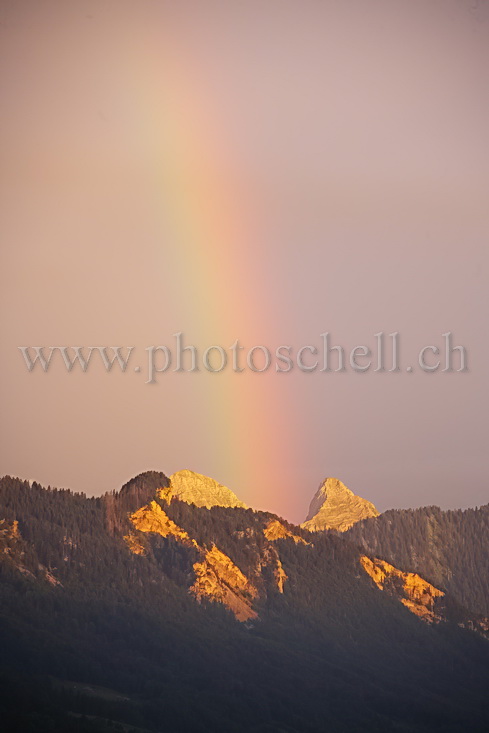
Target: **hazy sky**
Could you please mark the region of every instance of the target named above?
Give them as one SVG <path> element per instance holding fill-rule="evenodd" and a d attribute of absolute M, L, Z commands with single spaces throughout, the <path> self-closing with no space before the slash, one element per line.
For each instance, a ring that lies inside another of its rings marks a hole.
<path fill-rule="evenodd" d="M 174 471 L 186 467 L 215 477 L 255 507 L 273 510 L 297 522 L 305 517 L 309 502 L 322 477 L 336 476 L 381 509 L 439 503 L 442 507 L 472 506 L 488 502 L 487 442 L 489 167 L 489 3 L 458 0 L 363 0 L 211 2 L 0 0 L 0 201 L 2 332 L 2 422 L 0 472 L 96 494 L 116 488 L 143 469 Z M 230 346 L 237 338 L 244 346 L 319 345 L 324 331 L 348 350 L 361 343 L 374 348 L 377 331 L 400 333 L 402 369 L 399 373 L 251 373 L 163 373 L 153 385 L 145 384 L 146 345 L 174 345 L 173 333 L 184 332 L 186 344 Z M 48 373 L 26 371 L 18 345 L 121 345 L 137 347 L 128 372 L 105 374 L 98 364 L 66 374 L 60 362 Z M 446 330 L 468 350 L 470 371 L 463 373 L 405 372 L 423 345 L 441 345 Z"/>

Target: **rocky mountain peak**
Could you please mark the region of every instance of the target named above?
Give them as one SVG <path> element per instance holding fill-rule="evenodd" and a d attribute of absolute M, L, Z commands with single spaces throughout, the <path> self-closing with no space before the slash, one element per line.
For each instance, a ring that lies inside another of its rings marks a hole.
<path fill-rule="evenodd" d="M 235 494 L 229 489 L 213 479 L 187 469 L 174 473 L 170 478 L 170 483 L 172 491 L 172 495 L 176 498 L 199 507 L 205 507 L 210 508 L 214 506 L 248 508 L 245 504 L 239 500 Z"/>
<path fill-rule="evenodd" d="M 339 480 L 331 477 L 325 479 L 319 487 L 311 502 L 306 520 L 301 526 L 310 531 L 318 531 L 328 529 L 334 529 L 340 531 L 345 531 L 358 521 L 370 517 L 375 517 L 380 514 L 372 503 L 356 495 Z"/>

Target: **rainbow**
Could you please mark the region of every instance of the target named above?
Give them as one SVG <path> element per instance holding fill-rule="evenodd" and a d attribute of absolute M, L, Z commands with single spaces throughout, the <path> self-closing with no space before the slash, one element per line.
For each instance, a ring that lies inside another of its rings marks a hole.
<path fill-rule="evenodd" d="M 192 59 L 174 40 L 160 37 L 161 30 L 156 30 L 155 44 L 136 50 L 127 69 L 134 92 L 133 102 L 144 112 L 141 133 L 154 167 L 155 182 L 167 249 L 169 231 L 172 251 L 176 253 L 170 278 L 178 284 L 185 283 L 186 322 L 179 327 L 190 342 L 206 347 L 214 343 L 228 348 L 237 338 L 248 349 L 255 344 L 269 307 L 267 294 L 253 291 L 259 264 L 250 255 L 249 242 L 257 242 L 256 207 L 250 189 L 233 175 L 226 132 L 216 115 L 211 94 Z M 200 425 L 194 427 L 208 447 L 216 469 L 214 477 L 226 484 L 226 476 L 239 477 L 228 484 L 246 503 L 256 508 L 283 511 L 285 487 L 281 483 L 278 472 L 297 450 L 295 428 L 285 412 L 287 401 L 284 395 L 289 377 L 278 375 L 270 369 L 267 373 L 255 374 L 248 371 L 236 375 L 229 366 L 223 373 L 187 376 L 197 401 Z M 189 468 L 199 471 L 189 455 Z"/>

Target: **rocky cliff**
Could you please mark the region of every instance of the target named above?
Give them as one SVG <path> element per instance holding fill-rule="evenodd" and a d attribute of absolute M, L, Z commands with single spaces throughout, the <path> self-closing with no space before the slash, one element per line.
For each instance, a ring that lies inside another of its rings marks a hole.
<path fill-rule="evenodd" d="M 253 584 L 227 555 L 213 544 L 209 549 L 203 547 L 183 529 L 172 520 L 157 501 L 153 500 L 130 515 L 129 519 L 135 530 L 124 536 L 128 547 L 133 554 L 146 555 L 149 550 L 142 541 L 140 533 L 155 534 L 165 538 L 171 537 L 183 546 L 197 551 L 200 559 L 192 565 L 195 579 L 189 590 L 199 602 L 204 600 L 221 603 L 234 613 L 237 620 L 244 621 L 258 617 L 251 603 L 258 595 L 258 591 Z M 170 504 L 173 499 L 172 493 L 165 489 L 156 491 L 158 498 Z M 283 587 L 283 578 L 276 582 Z"/>
<path fill-rule="evenodd" d="M 386 590 L 397 597 L 410 611 L 424 620 L 431 623 L 441 621 L 443 617 L 435 612 L 435 606 L 437 599 L 442 598 L 445 594 L 417 574 L 402 572 L 387 562 L 376 558 L 372 559 L 366 556 L 360 556 L 360 562 L 364 570 L 372 579 L 379 590 Z"/>
<path fill-rule="evenodd" d="M 372 503 L 356 495 L 336 478 L 327 478 L 321 484 L 311 502 L 306 520 L 301 526 L 310 531 L 316 531 L 332 529 L 344 532 L 360 520 L 380 515 Z"/>
<path fill-rule="evenodd" d="M 214 506 L 247 508 L 245 504 L 239 500 L 235 494 L 229 489 L 213 479 L 186 469 L 174 473 L 170 478 L 171 491 L 174 497 L 186 502 L 197 506 L 210 508 Z"/>

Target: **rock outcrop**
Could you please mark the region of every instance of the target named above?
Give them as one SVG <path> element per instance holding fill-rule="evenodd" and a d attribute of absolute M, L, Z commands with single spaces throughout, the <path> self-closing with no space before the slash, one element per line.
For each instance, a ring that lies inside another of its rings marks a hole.
<path fill-rule="evenodd" d="M 173 536 L 181 540 L 190 540 L 188 533 L 173 522 L 161 507 L 156 501 L 152 501 L 147 505 L 142 507 L 130 516 L 130 520 L 136 529 L 143 532 L 151 532 L 156 533 L 164 537 Z"/>
<path fill-rule="evenodd" d="M 332 529 L 344 532 L 360 520 L 370 517 L 375 517 L 380 514 L 372 503 L 356 495 L 336 478 L 327 478 L 322 483 L 311 501 L 306 521 L 300 526 L 310 531 L 317 531 Z"/>
<path fill-rule="evenodd" d="M 199 602 L 203 599 L 222 603 L 233 612 L 237 620 L 243 622 L 258 617 L 252 606 L 252 601 L 257 597 L 258 593 L 255 587 L 227 555 L 222 552 L 214 545 L 210 550 L 204 551 L 202 559 L 194 564 L 193 568 L 196 575 L 196 579 L 190 590 Z"/>
<path fill-rule="evenodd" d="M 309 543 L 301 537 L 292 533 L 278 520 L 271 520 L 263 530 L 266 540 L 273 541 L 280 539 L 292 539 L 297 544 L 303 544 L 308 545 Z"/>
<path fill-rule="evenodd" d="M 262 550 L 257 565 L 257 575 L 263 575 L 269 572 L 279 592 L 283 595 L 285 581 L 289 579 L 284 569 L 277 549 L 269 542 Z"/>
<path fill-rule="evenodd" d="M 372 559 L 366 556 L 360 556 L 360 562 L 363 568 L 372 579 L 379 590 L 385 590 L 398 597 L 401 602 L 413 613 L 424 620 L 430 623 L 441 621 L 443 617 L 435 612 L 436 599 L 443 597 L 445 593 L 435 587 L 415 573 L 401 571 L 385 561 L 376 558 Z"/>
<path fill-rule="evenodd" d="M 27 578 L 34 579 L 41 579 L 48 582 L 51 586 L 57 586 L 61 585 L 60 581 L 56 578 L 52 572 L 32 556 L 28 559 L 29 544 L 22 537 L 17 520 L 0 519 L 0 562 L 4 562 Z"/>
<path fill-rule="evenodd" d="M 213 479 L 186 469 L 173 474 L 170 478 L 171 495 L 176 498 L 199 507 L 205 507 L 210 508 L 214 506 L 248 508 L 245 504 L 239 500 L 235 494 L 229 489 Z"/>
<path fill-rule="evenodd" d="M 237 620 L 246 621 L 258 617 L 251 604 L 258 595 L 258 591 L 253 584 L 228 556 L 214 545 L 209 549 L 201 546 L 183 529 L 172 520 L 157 502 L 153 500 L 130 515 L 129 518 L 135 530 L 127 534 L 124 538 L 130 551 L 134 554 L 145 555 L 147 551 L 138 532 L 157 534 L 165 538 L 172 537 L 185 546 L 198 551 L 199 559 L 193 566 L 195 581 L 189 590 L 200 603 L 203 599 L 221 603 L 234 613 Z M 162 497 L 158 489 L 158 497 L 170 502 L 172 497 L 166 494 Z"/>

